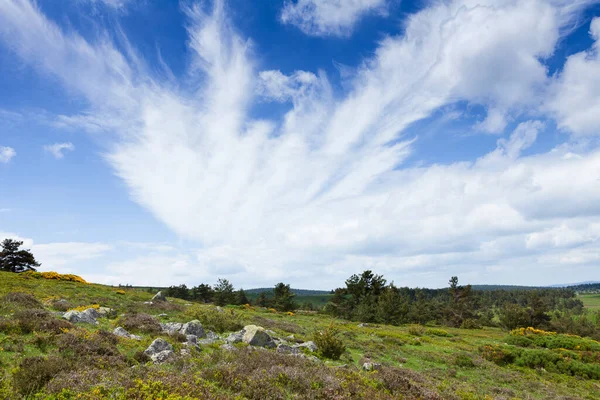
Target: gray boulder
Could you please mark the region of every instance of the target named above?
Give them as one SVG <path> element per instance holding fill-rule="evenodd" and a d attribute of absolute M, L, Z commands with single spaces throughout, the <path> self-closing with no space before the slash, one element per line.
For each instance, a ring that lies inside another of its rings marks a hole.
<path fill-rule="evenodd" d="M 222 345 L 221 344 L 220 348 L 227 351 L 236 351 L 237 349 L 236 347 L 229 343 L 226 343 Z"/>
<path fill-rule="evenodd" d="M 181 333 L 185 335 L 194 335 L 198 337 L 198 338 L 202 338 L 206 337 L 206 334 L 201 323 L 197 320 L 194 320 L 187 323 L 186 323 L 181 327 L 180 332 Z"/>
<path fill-rule="evenodd" d="M 316 352 L 318 349 L 317 345 L 312 341 L 308 341 L 300 344 L 294 345 L 295 348 L 299 348 L 300 349 L 305 348 L 311 351 L 312 352 Z"/>
<path fill-rule="evenodd" d="M 116 316 L 116 311 L 108 307 L 99 307 L 97 310 L 99 317 L 103 317 L 108 318 Z"/>
<path fill-rule="evenodd" d="M 238 343 L 243 341 L 245 331 L 243 328 L 242 330 L 230 334 L 225 340 L 227 343 L 232 344 Z"/>
<path fill-rule="evenodd" d="M 278 344 L 277 347 L 276 352 L 286 354 L 300 354 L 300 349 L 296 348 L 298 347 L 293 347 L 286 344 Z"/>
<path fill-rule="evenodd" d="M 161 324 L 162 331 L 167 334 L 172 335 L 176 333 L 181 331 L 183 325 L 182 323 L 172 322 L 167 322 L 169 323 L 165 323 Z"/>
<path fill-rule="evenodd" d="M 166 302 L 167 300 L 165 296 L 162 292 L 163 291 L 158 291 L 160 292 L 156 293 L 152 299 L 152 301 L 164 301 Z"/>
<path fill-rule="evenodd" d="M 161 338 L 156 338 L 152 343 L 144 352 L 147 355 L 151 358 L 153 362 L 158 363 L 164 362 L 170 358 L 174 353 L 172 346 L 168 342 Z"/>
<path fill-rule="evenodd" d="M 97 310 L 93 308 L 90 308 L 83 311 L 78 311 L 74 310 L 66 312 L 62 317 L 72 323 L 81 323 L 98 324 L 97 319 L 100 315 Z"/>
<path fill-rule="evenodd" d="M 133 334 L 131 334 L 121 327 L 118 327 L 113 330 L 113 334 L 120 337 L 136 340 L 141 340 L 141 337 Z"/>
<path fill-rule="evenodd" d="M 273 348 L 276 346 L 274 341 L 272 337 L 266 332 L 264 328 L 254 325 L 249 325 L 244 327 L 244 332 L 242 340 L 246 343 L 252 346 L 271 348 Z"/>
<path fill-rule="evenodd" d="M 206 334 L 206 339 L 208 339 L 215 340 L 215 341 L 220 339 L 219 335 L 212 331 L 207 331 Z"/>

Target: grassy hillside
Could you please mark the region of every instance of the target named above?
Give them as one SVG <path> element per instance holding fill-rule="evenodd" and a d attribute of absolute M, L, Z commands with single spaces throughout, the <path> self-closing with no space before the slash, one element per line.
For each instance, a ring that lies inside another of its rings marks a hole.
<path fill-rule="evenodd" d="M 114 288 L 100 285 L 30 278 L 20 275 L 0 272 L 0 398 L 81 399 L 329 399 L 597 399 L 600 388 L 600 343 L 572 336 L 526 331 L 512 335 L 493 328 L 471 330 L 415 326 L 361 325 L 310 312 L 290 315 L 257 308 L 229 307 L 222 314 L 210 305 L 191 304 L 173 298 L 166 304 L 143 304 L 153 296 L 144 290 Z M 223 350 L 218 344 L 205 345 L 188 356 L 178 356 L 165 364 L 152 364 L 141 354 L 155 338 L 162 337 L 173 345 L 177 355 L 182 347 L 177 337 L 167 336 L 153 329 L 155 322 L 185 322 L 200 318 L 205 328 L 220 331 L 225 335 L 247 324 L 261 325 L 283 338 L 293 335 L 293 340 L 311 340 L 315 332 L 335 326 L 347 349 L 338 361 L 319 356 L 319 361 L 278 353 L 273 350 L 256 350 L 239 343 L 234 351 Z M 39 310 L 55 313 L 61 310 L 93 304 L 110 307 L 116 310 L 115 314 L 99 319 L 99 325 L 72 324 Z M 128 330 L 143 337 L 140 341 L 115 337 L 110 331 L 127 323 Z M 360 368 L 366 360 L 382 364 L 378 371 L 365 371 Z"/>

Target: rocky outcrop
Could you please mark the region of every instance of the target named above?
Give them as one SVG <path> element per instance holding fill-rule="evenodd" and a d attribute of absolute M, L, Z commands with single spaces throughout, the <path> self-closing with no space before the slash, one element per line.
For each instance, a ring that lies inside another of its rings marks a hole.
<path fill-rule="evenodd" d="M 113 334 L 117 336 L 129 339 L 138 340 L 143 339 L 139 336 L 132 334 L 131 334 L 121 327 L 118 327 L 113 330 Z"/>
<path fill-rule="evenodd" d="M 296 347 L 285 344 L 278 344 L 277 347 L 276 352 L 286 354 L 299 354 L 302 352 Z"/>
<path fill-rule="evenodd" d="M 96 319 L 101 316 L 98 311 L 94 308 L 90 308 L 83 311 L 72 310 L 67 312 L 63 314 L 63 318 L 73 323 L 81 323 L 98 324 Z"/>
<path fill-rule="evenodd" d="M 243 340 L 244 335 L 245 331 L 244 329 L 240 330 L 241 331 L 231 333 L 225 340 L 228 344 L 233 344 L 242 342 Z"/>
<path fill-rule="evenodd" d="M 184 324 L 180 330 L 180 334 L 181 333 L 185 335 L 194 335 L 199 338 L 203 338 L 206 337 L 206 334 L 201 323 L 198 320 L 194 320 Z"/>
<path fill-rule="evenodd" d="M 264 328 L 254 325 L 249 325 L 244 327 L 244 332 L 243 336 L 242 341 L 252 346 L 270 348 L 274 348 L 276 345 L 272 337 L 266 332 Z"/>
<path fill-rule="evenodd" d="M 311 352 L 316 352 L 318 349 L 317 345 L 312 341 L 308 341 L 303 343 L 294 345 L 295 348 L 301 349 L 305 348 L 309 350 Z"/>
<path fill-rule="evenodd" d="M 152 343 L 144 352 L 144 353 L 150 357 L 153 362 L 157 363 L 161 363 L 166 361 L 174 355 L 173 347 L 168 342 L 161 338 L 156 338 Z"/>
<path fill-rule="evenodd" d="M 206 333 L 201 323 L 197 320 L 194 320 L 187 323 L 170 322 L 161 324 L 162 331 L 169 335 L 173 335 L 179 333 L 185 335 L 193 335 L 198 338 L 202 338 L 206 337 Z"/>

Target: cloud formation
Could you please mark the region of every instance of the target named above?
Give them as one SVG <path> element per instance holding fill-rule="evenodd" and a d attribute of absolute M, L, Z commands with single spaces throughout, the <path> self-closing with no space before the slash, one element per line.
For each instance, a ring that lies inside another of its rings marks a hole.
<path fill-rule="evenodd" d="M 369 14 L 374 14 L 385 15 L 387 11 L 388 0 L 286 0 L 281 13 L 281 21 L 286 24 L 294 25 L 307 35 L 318 36 L 346 36 L 351 34 L 354 26 L 360 19 Z"/>
<path fill-rule="evenodd" d="M 48 152 L 53 155 L 56 159 L 60 159 L 64 157 L 64 152 L 67 151 L 73 151 L 75 150 L 75 146 L 71 143 L 69 142 L 65 142 L 67 143 L 57 143 L 50 145 L 45 145 L 44 148 L 45 151 Z"/>
<path fill-rule="evenodd" d="M 16 156 L 16 151 L 12 148 L 10 147 L 0 146 L 0 163 L 6 163 L 10 162 L 11 159 Z"/>
<path fill-rule="evenodd" d="M 568 142 L 540 155 L 526 153 L 546 128 L 542 120 L 551 115 L 572 135 L 599 134 L 595 121 L 599 88 L 586 85 L 596 79 L 597 47 L 570 57 L 559 76 L 550 78 L 543 60 L 551 56 L 565 29 L 570 27 L 590 1 L 457 0 L 435 4 L 407 18 L 403 36 L 384 38 L 373 55 L 359 66 L 344 94 L 337 94 L 325 73 L 300 71 L 287 75 L 277 70 L 257 71 L 251 44 L 231 26 L 221 0 L 210 9 L 196 3 L 185 7 L 190 50 L 194 56 L 188 72 L 196 86 L 177 89 L 148 72 L 134 55 L 122 53 L 107 38 L 93 44 L 77 34 L 63 31 L 28 0 L 11 0 L 0 3 L 0 38 L 24 60 L 61 80 L 66 87 L 83 95 L 92 104 L 88 114 L 61 117 L 94 131 L 102 128 L 119 134 L 106 159 L 129 188 L 132 198 L 180 235 L 197 243 L 199 247 L 149 263 L 147 259 L 116 262 L 109 267 L 112 281 L 124 273 L 173 281 L 168 265 L 182 269 L 181 281 L 231 275 L 243 282 L 268 283 L 279 280 L 311 283 L 318 274 L 323 289 L 338 284 L 350 274 L 369 267 L 393 277 L 410 273 L 411 278 L 442 283 L 458 269 L 470 280 L 504 282 L 517 265 L 524 284 L 554 277 L 566 264 L 575 271 L 590 268 L 599 250 L 600 224 L 600 154 L 597 149 Z M 497 147 L 473 161 L 408 168 L 402 164 L 414 153 L 414 138 L 404 133 L 411 124 L 432 115 L 438 108 L 458 102 L 482 106 L 488 115 L 475 129 L 502 135 L 510 121 L 523 120 L 507 138 L 498 140 Z M 273 100 L 288 106 L 282 117 L 256 121 L 249 115 L 252 104 Z M 590 31 L 597 40 L 599 20 L 594 20 Z M 141 272 L 132 267 L 142 260 L 147 267 Z M 560 106 L 567 98 L 574 107 Z M 310 3 L 298 1 L 288 8 Z"/>

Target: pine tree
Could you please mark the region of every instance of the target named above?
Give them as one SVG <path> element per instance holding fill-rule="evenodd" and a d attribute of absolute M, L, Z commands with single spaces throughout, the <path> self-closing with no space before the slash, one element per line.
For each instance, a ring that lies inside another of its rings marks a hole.
<path fill-rule="evenodd" d="M 291 293 L 290 285 L 286 285 L 282 283 L 278 283 L 275 287 L 273 292 L 274 292 L 273 304 L 274 308 L 280 311 L 291 311 L 297 308 L 297 307 L 293 299 L 295 295 L 292 291 Z"/>
<path fill-rule="evenodd" d="M 214 303 L 219 306 L 223 306 L 229 304 L 233 304 L 235 300 L 234 289 L 232 284 L 226 279 L 218 279 L 218 281 L 214 288 L 214 296 L 213 294 Z"/>
<path fill-rule="evenodd" d="M 2 249 L 0 253 L 0 270 L 5 271 L 18 273 L 26 271 L 35 271 L 41 264 L 36 261 L 30 250 L 18 250 L 23 245 L 23 241 L 18 241 L 10 239 L 6 239 L 1 243 Z"/>

